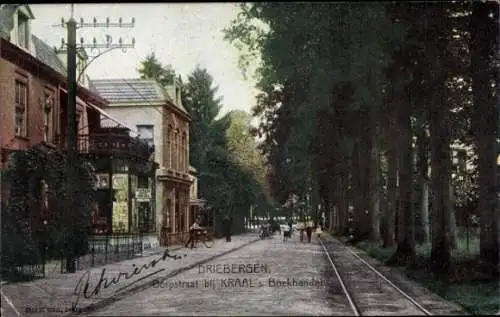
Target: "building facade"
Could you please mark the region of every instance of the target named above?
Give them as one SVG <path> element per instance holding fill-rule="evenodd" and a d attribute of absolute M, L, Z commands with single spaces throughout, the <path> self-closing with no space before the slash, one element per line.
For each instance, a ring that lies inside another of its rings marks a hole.
<path fill-rule="evenodd" d="M 67 98 L 66 69 L 53 48 L 31 33 L 31 21 L 34 17 L 28 5 L 12 5 L 8 4 L 0 6 L 0 105 L 0 147 L 2 151 L 2 161 L 4 161 L 9 151 L 26 149 L 34 145 L 40 144 L 52 148 L 56 148 L 57 138 L 64 134 L 67 126 L 66 112 L 67 106 Z M 79 86 L 77 100 L 77 121 L 78 131 L 83 134 L 88 133 L 88 124 L 87 109 L 92 109 L 105 105 L 106 101 L 83 87 Z"/>
<path fill-rule="evenodd" d="M 34 17 L 28 5 L 9 5 L 0 5 L 0 145 L 1 153 L 0 168 L 5 169 L 9 154 L 15 151 L 24 150 L 35 146 L 64 152 L 67 148 L 66 140 L 68 99 L 67 90 L 67 71 L 62 56 L 36 36 L 32 35 L 30 22 Z M 137 212 L 132 197 L 143 192 L 144 183 L 154 184 L 154 165 L 150 158 L 153 148 L 143 141 L 130 137 L 130 129 L 101 109 L 106 107 L 108 103 L 105 99 L 81 85 L 77 86 L 77 147 L 80 154 L 93 164 L 97 172 L 98 202 L 96 206 L 89 206 L 89 213 L 92 213 L 92 230 L 94 235 L 137 231 L 142 218 L 141 212 Z M 86 55 L 80 51 L 78 63 L 83 66 L 86 62 Z M 6 203 L 7 193 L 6 186 L 2 186 L 2 201 Z M 80 78 L 86 77 L 82 70 Z"/>
<path fill-rule="evenodd" d="M 198 197 L 198 185 L 197 170 L 193 166 L 189 166 L 189 173 L 191 181 L 190 191 L 189 198 L 189 211 L 191 220 L 198 219 L 202 222 L 201 225 L 204 226 L 213 227 L 213 218 L 211 214 L 207 214 L 207 212 L 205 209 L 206 201 Z"/>
<path fill-rule="evenodd" d="M 190 188 L 192 184 L 192 179 L 189 174 L 189 128 L 190 116 L 183 106 L 181 100 L 181 92 L 179 83 L 166 87 L 162 87 L 154 81 L 143 79 L 103 79 L 90 81 L 90 88 L 111 102 L 105 111 L 130 126 L 135 127 L 139 137 L 154 145 L 155 150 L 154 159 L 158 164 L 155 183 L 156 193 L 156 203 L 153 212 L 155 220 L 156 236 L 162 245 L 179 243 L 186 238 L 189 225 L 192 220 L 189 207 L 190 201 Z"/>

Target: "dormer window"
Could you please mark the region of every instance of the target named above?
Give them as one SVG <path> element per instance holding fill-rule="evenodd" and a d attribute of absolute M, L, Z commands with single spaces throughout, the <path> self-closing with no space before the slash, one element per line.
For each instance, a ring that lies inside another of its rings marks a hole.
<path fill-rule="evenodd" d="M 175 88 L 175 100 L 177 104 L 179 103 L 180 99 L 180 90 L 176 85 Z"/>
<path fill-rule="evenodd" d="M 29 27 L 28 22 L 29 24 L 29 18 L 25 15 L 19 12 L 18 17 L 18 23 L 17 27 L 18 31 L 18 45 L 24 48 L 29 49 Z"/>

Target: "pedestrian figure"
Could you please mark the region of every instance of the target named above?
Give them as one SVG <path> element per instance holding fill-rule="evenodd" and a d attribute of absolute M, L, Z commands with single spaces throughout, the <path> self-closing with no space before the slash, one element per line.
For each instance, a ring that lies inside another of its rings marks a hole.
<path fill-rule="evenodd" d="M 223 229 L 225 237 L 227 242 L 231 242 L 231 220 L 229 216 L 225 216 L 223 220 Z"/>
<path fill-rule="evenodd" d="M 314 223 L 310 220 L 308 220 L 306 226 L 306 231 L 308 243 L 312 242 L 311 241 L 313 228 L 314 227 Z"/>
<path fill-rule="evenodd" d="M 298 227 L 300 234 L 300 240 L 302 243 L 304 239 L 305 223 L 301 221 L 301 222 L 298 223 Z"/>
<path fill-rule="evenodd" d="M 187 249 L 190 242 L 191 244 L 190 248 L 192 249 L 194 247 L 194 243 L 196 239 L 197 241 L 197 236 L 202 228 L 199 224 L 199 219 L 196 219 L 192 225 L 191 226 L 189 232 L 189 238 L 185 245 L 185 246 Z"/>
<path fill-rule="evenodd" d="M 316 230 L 316 233 L 319 239 L 321 236 L 322 230 L 321 226 L 318 226 Z"/>

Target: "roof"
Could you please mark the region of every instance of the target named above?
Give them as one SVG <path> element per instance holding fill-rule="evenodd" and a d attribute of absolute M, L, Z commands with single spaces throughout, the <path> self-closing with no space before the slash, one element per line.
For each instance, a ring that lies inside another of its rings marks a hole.
<path fill-rule="evenodd" d="M 45 64 L 49 66 L 58 72 L 66 76 L 66 68 L 63 63 L 57 55 L 55 48 L 50 46 L 34 35 L 32 35 L 32 41 L 34 48 L 34 52 L 36 57 Z"/>
<path fill-rule="evenodd" d="M 31 37 L 31 42 L 33 45 L 33 55 L 45 64 L 62 74 L 66 76 L 66 69 L 63 63 L 58 57 L 54 48 L 44 42 L 39 38 L 33 35 Z M 3 4 L 0 7 L 0 37 L 10 40 L 10 33 L 14 25 L 14 15 L 17 9 L 23 5 Z M 26 4 L 26 8 L 32 19 L 33 15 L 30 8 Z"/>
<path fill-rule="evenodd" d="M 97 92 L 111 103 L 150 103 L 165 102 L 167 99 L 159 85 L 154 80 L 138 79 L 100 79 L 98 80 L 92 79 L 89 84 L 91 91 Z"/>
<path fill-rule="evenodd" d="M 90 90 L 96 92 L 112 104 L 129 103 L 136 103 L 140 104 L 149 103 L 164 103 L 168 101 L 176 106 L 180 110 L 185 113 L 188 113 L 183 107 L 173 102 L 166 90 L 154 80 L 134 78 L 135 79 L 125 79 L 93 79 L 89 81 Z"/>

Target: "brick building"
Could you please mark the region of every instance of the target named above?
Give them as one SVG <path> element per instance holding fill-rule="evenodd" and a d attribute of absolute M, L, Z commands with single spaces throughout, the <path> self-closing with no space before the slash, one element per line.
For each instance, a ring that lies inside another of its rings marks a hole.
<path fill-rule="evenodd" d="M 67 100 L 66 70 L 63 63 L 56 54 L 55 50 L 31 33 L 30 22 L 34 17 L 28 5 L 15 5 L 5 4 L 0 6 L 0 105 L 0 147 L 2 151 L 2 165 L 7 153 L 12 150 L 19 150 L 28 148 L 33 145 L 42 144 L 49 147 L 56 147 L 57 137 L 63 135 L 67 124 L 66 116 Z M 105 105 L 107 101 L 83 87 L 78 86 L 77 115 L 79 133 L 88 133 L 88 112 Z"/>
<path fill-rule="evenodd" d="M 30 21 L 35 18 L 28 5 L 2 4 L 0 10 L 0 170 L 5 169 L 9 153 L 34 147 L 50 148 L 64 152 L 66 148 L 67 112 L 67 87 L 65 57 L 31 33 Z M 134 208 L 132 196 L 141 191 L 141 187 L 136 180 L 140 178 L 150 184 L 154 179 L 155 163 L 150 159 L 154 149 L 145 142 L 132 137 L 130 129 L 101 109 L 107 107 L 108 101 L 81 85 L 77 86 L 77 123 L 78 133 L 77 146 L 80 154 L 93 164 L 98 174 L 98 181 L 96 185 L 99 189 L 98 206 L 89 206 L 89 213 L 92 212 L 92 226 L 94 234 L 127 233 L 137 232 L 142 228 L 147 230 L 147 225 L 143 226 L 143 215 Z M 80 50 L 77 56 L 78 73 L 86 79 L 84 70 L 88 57 Z M 2 184 L 2 201 L 6 203 L 6 184 Z M 120 215 L 113 209 L 124 211 Z M 117 201 L 116 197 L 123 197 L 122 201 Z M 38 211 L 32 210 L 34 216 Z"/>

